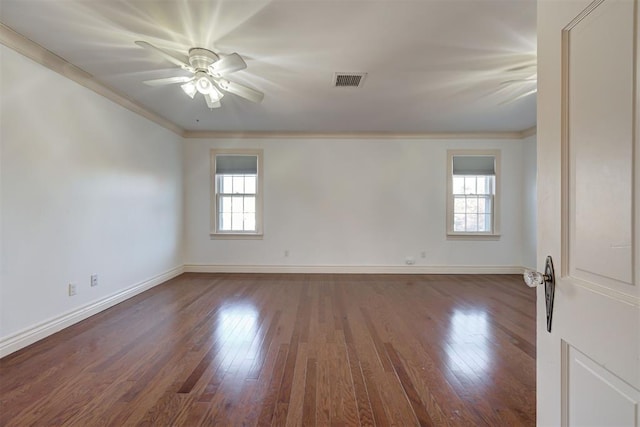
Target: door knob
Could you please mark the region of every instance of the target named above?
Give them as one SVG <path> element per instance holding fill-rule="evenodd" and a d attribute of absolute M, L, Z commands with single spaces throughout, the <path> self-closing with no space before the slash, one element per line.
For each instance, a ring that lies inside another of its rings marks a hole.
<path fill-rule="evenodd" d="M 555 289 L 555 276 L 553 264 L 551 256 L 547 256 L 545 264 L 545 274 L 530 270 L 525 270 L 523 277 L 526 284 L 531 287 L 535 287 L 544 284 L 545 288 L 546 316 L 547 318 L 547 331 L 551 332 L 552 317 L 553 313 L 553 308 Z"/>
<path fill-rule="evenodd" d="M 540 273 L 536 271 L 530 270 L 525 270 L 525 272 L 523 275 L 524 280 L 527 286 L 531 287 L 535 287 L 539 285 L 543 285 L 547 281 L 551 280 L 551 278 L 545 274 Z"/>

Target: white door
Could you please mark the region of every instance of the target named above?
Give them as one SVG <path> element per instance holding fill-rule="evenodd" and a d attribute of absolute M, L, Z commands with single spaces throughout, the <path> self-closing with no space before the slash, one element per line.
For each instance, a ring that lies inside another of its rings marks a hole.
<path fill-rule="evenodd" d="M 640 150 L 638 32 L 638 0 L 538 0 L 538 268 L 543 272 L 545 256 L 551 255 L 555 264 L 556 284 L 552 330 L 547 332 L 544 289 L 538 288 L 537 367 L 537 390 L 538 426 L 640 426 Z"/>

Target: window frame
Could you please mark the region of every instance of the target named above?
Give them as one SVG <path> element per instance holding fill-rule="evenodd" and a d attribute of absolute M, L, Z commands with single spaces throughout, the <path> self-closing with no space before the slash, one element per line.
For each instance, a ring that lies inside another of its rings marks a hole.
<path fill-rule="evenodd" d="M 500 235 L 500 220 L 501 172 L 501 151 L 498 149 L 458 149 L 454 150 L 447 150 L 447 190 L 446 213 L 446 233 L 448 239 L 487 239 L 492 240 L 499 239 Z M 453 161 L 454 157 L 474 157 L 472 156 L 494 157 L 495 161 L 494 166 L 495 171 L 494 180 L 494 190 L 492 208 L 492 226 L 490 232 L 482 232 L 454 231 L 454 205 L 453 182 Z"/>
<path fill-rule="evenodd" d="M 210 237 L 213 239 L 263 239 L 263 149 L 210 149 Z M 255 211 L 256 231 L 240 231 L 236 230 L 222 231 L 218 229 L 218 208 L 219 196 L 217 187 L 216 164 L 216 157 L 220 155 L 257 156 L 257 162 Z"/>

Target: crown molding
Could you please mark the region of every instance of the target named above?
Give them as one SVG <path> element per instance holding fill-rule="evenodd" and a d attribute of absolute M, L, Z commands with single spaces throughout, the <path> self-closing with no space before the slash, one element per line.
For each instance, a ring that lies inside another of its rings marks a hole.
<path fill-rule="evenodd" d="M 0 43 L 30 59 L 64 76 L 131 111 L 171 131 L 180 136 L 184 134 L 184 129 L 162 117 L 148 110 L 134 101 L 101 84 L 90 74 L 36 43 L 11 29 L 0 22 Z"/>
<path fill-rule="evenodd" d="M 468 139 L 473 140 L 500 139 L 522 139 L 535 133 L 535 127 L 523 131 L 505 132 L 478 132 L 444 133 L 401 133 L 379 132 L 318 133 L 304 132 L 233 132 L 211 131 L 185 131 L 182 136 L 188 139 L 385 139 L 390 140 L 394 139 L 403 140 L 409 139 L 418 140 Z M 531 131 L 533 128 L 533 133 L 529 134 L 524 134 Z"/>
<path fill-rule="evenodd" d="M 523 139 L 537 134 L 537 126 L 533 126 L 533 127 L 523 130 L 520 132 L 522 140 Z"/>

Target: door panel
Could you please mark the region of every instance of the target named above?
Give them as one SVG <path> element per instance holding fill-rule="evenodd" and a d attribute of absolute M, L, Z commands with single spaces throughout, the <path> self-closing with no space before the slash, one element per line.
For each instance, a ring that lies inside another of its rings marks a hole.
<path fill-rule="evenodd" d="M 563 341 L 563 349 L 565 353 L 566 361 L 563 369 L 566 373 L 569 398 L 568 403 L 567 418 L 563 424 L 567 425 L 590 426 L 631 426 L 636 425 L 639 414 L 640 392 L 575 348 Z"/>
<path fill-rule="evenodd" d="M 569 158 L 569 226 L 568 263 L 572 277 L 590 281 L 605 287 L 619 288 L 623 285 L 632 285 L 632 191 L 634 80 L 634 4 L 630 1 L 605 1 L 565 31 L 564 50 L 567 56 L 568 114 L 568 134 L 566 138 Z"/>
<path fill-rule="evenodd" d="M 571 425 L 640 426 L 640 275 L 640 145 L 638 141 L 638 0 L 539 0 L 538 5 L 538 259 L 540 264 L 549 254 L 553 258 L 557 274 L 552 331 L 546 332 L 544 289 L 538 288 L 537 352 L 537 422 L 544 426 Z"/>

